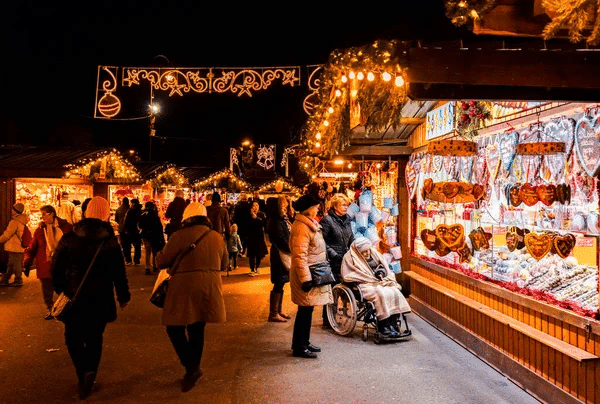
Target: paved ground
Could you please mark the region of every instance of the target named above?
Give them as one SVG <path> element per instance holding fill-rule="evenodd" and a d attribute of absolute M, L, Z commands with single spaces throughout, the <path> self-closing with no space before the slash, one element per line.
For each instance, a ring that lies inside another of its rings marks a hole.
<path fill-rule="evenodd" d="M 382 345 L 362 341 L 359 326 L 350 337 L 342 337 L 321 328 L 320 310 L 314 310 L 312 342 L 324 350 L 316 360 L 291 357 L 290 345 L 293 323 L 267 323 L 268 297 L 271 286 L 267 267 L 261 268 L 261 275 L 248 277 L 249 268 L 243 267 L 223 277 L 228 319 L 226 324 L 207 325 L 205 352 L 202 363 L 204 376 L 197 387 L 188 393 L 180 393 L 180 379 L 183 373 L 160 321 L 160 310 L 147 302 L 155 276 L 145 276 L 143 267 L 127 267 L 133 297 L 130 306 L 119 314 L 118 320 L 108 325 L 104 340 L 104 351 L 98 375 L 98 390 L 86 401 L 102 403 L 215 403 L 233 404 L 260 403 L 351 403 L 445 403 L 526 404 L 539 402 L 416 315 L 408 315 L 413 335 L 408 341 Z M 33 272 L 22 288 L 0 288 L 0 404 L 77 402 L 75 374 L 63 341 L 63 323 L 43 320 L 45 312 L 39 284 Z M 295 313 L 286 284 L 285 311 Z"/>

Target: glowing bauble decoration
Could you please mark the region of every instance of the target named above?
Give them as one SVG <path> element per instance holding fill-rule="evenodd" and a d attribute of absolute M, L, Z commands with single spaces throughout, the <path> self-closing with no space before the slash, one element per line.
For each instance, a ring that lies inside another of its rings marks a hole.
<path fill-rule="evenodd" d="M 275 188 L 276 192 L 281 192 L 283 189 L 283 183 L 278 181 L 278 182 L 275 183 Z"/>
<path fill-rule="evenodd" d="M 119 99 L 110 92 L 108 92 L 102 96 L 98 103 L 98 109 L 101 114 L 106 117 L 110 118 L 116 116 L 120 111 L 121 107 L 121 103 Z"/>

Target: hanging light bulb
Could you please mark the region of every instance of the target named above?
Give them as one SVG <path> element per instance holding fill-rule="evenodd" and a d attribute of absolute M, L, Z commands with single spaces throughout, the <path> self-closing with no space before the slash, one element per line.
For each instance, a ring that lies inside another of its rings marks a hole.
<path fill-rule="evenodd" d="M 319 131 L 316 135 L 316 139 L 319 140 L 321 139 L 321 134 Z"/>
<path fill-rule="evenodd" d="M 395 85 L 399 87 L 402 87 L 400 86 L 404 85 L 404 80 L 402 76 L 396 76 L 395 81 Z"/>
<path fill-rule="evenodd" d="M 333 107 L 329 107 L 328 110 L 329 113 L 333 113 L 334 112 L 334 108 Z"/>
<path fill-rule="evenodd" d="M 367 76 L 368 81 L 373 81 L 375 77 L 373 73 L 371 72 L 369 72 Z"/>
<path fill-rule="evenodd" d="M 352 79 L 356 78 L 355 77 L 355 74 L 352 70 L 349 74 L 349 78 Z"/>
<path fill-rule="evenodd" d="M 343 83 L 346 83 L 348 79 L 345 75 L 342 75 L 341 80 Z"/>
<path fill-rule="evenodd" d="M 340 97 L 341 96 L 341 92 L 339 89 L 335 91 L 335 95 L 336 97 Z"/>
<path fill-rule="evenodd" d="M 329 126 L 329 124 L 328 120 L 324 120 L 323 124 L 325 127 Z"/>
<path fill-rule="evenodd" d="M 364 79 L 364 75 L 363 72 L 358 72 L 357 76 L 358 80 L 362 80 Z"/>
<path fill-rule="evenodd" d="M 316 148 L 320 148 L 321 146 L 320 142 L 316 142 L 315 145 Z"/>
<path fill-rule="evenodd" d="M 347 167 L 350 169 L 351 167 L 352 169 L 352 163 L 348 163 Z"/>
<path fill-rule="evenodd" d="M 384 72 L 382 75 L 383 80 L 386 81 L 386 82 L 391 80 L 391 76 L 388 72 Z"/>

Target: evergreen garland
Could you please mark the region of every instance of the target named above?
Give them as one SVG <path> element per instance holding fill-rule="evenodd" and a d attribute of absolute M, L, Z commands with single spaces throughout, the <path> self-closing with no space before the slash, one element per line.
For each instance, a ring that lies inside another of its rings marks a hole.
<path fill-rule="evenodd" d="M 451 20 L 454 25 L 461 26 L 466 24 L 471 25 L 473 21 L 479 19 L 484 14 L 496 5 L 496 0 L 446 0 L 445 3 L 446 16 Z"/>
<path fill-rule="evenodd" d="M 600 1 L 594 0 L 543 0 L 542 6 L 552 14 L 556 14 L 544 29 L 543 34 L 544 39 L 549 39 L 554 37 L 560 29 L 568 28 L 569 39 L 573 42 L 579 42 L 585 39 L 582 32 L 587 28 L 593 27 L 590 34 L 587 39 L 587 43 L 592 46 L 600 44 Z"/>

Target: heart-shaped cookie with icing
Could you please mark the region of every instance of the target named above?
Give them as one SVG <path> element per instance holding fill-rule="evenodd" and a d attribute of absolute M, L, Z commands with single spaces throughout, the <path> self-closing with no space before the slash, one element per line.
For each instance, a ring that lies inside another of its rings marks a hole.
<path fill-rule="evenodd" d="M 535 259 L 539 261 L 541 259 L 552 250 L 553 245 L 553 241 L 550 235 L 545 233 L 539 234 L 531 232 L 525 235 L 525 245 L 530 255 Z"/>
<path fill-rule="evenodd" d="M 448 226 L 444 224 L 439 224 L 436 228 L 435 232 L 441 244 L 442 244 L 448 248 L 452 251 L 454 251 L 460 247 L 464 242 L 464 227 L 460 224 L 455 224 Z"/>
<path fill-rule="evenodd" d="M 490 246 L 489 242 L 492 238 L 492 234 L 484 231 L 483 227 L 479 227 L 471 231 L 469 235 L 470 240 L 474 250 L 478 251 L 482 249 L 488 249 Z"/>
<path fill-rule="evenodd" d="M 445 182 L 442 187 L 442 191 L 444 195 L 447 199 L 452 199 L 454 198 L 459 194 L 460 188 L 458 184 L 454 182 Z"/>
<path fill-rule="evenodd" d="M 519 206 L 522 202 L 520 195 L 520 187 L 516 185 L 511 185 L 513 186 L 509 186 L 508 193 L 508 200 L 511 205 L 515 207 Z"/>
<path fill-rule="evenodd" d="M 546 185 L 537 185 L 536 190 L 539 200 L 547 206 L 551 206 L 555 202 L 557 198 L 557 193 L 556 186 L 552 184 Z"/>
<path fill-rule="evenodd" d="M 553 239 L 553 251 L 557 254 L 562 258 L 567 258 L 572 251 L 575 246 L 576 242 L 576 237 L 572 234 L 569 233 L 564 235 L 555 235 Z"/>
<path fill-rule="evenodd" d="M 527 229 L 522 229 L 515 226 L 510 226 L 506 234 L 506 243 L 508 248 L 511 252 L 517 249 L 521 249 L 525 247 L 524 236 L 530 231 Z"/>
<path fill-rule="evenodd" d="M 571 186 L 564 183 L 561 183 L 556 187 L 557 199 L 561 204 L 569 204 L 571 199 Z"/>
<path fill-rule="evenodd" d="M 438 244 L 438 241 L 436 233 L 434 230 L 425 229 L 421 231 L 421 239 L 423 243 L 428 250 L 433 251 L 435 250 Z"/>
<path fill-rule="evenodd" d="M 524 183 L 520 188 L 519 192 L 519 196 L 522 202 L 529 206 L 533 206 L 539 201 L 539 197 L 537 193 L 536 187 L 528 183 Z"/>

